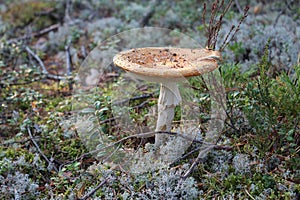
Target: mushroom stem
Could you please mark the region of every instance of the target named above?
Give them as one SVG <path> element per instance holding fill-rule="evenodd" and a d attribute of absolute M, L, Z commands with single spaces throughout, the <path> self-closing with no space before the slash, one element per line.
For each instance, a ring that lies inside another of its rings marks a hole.
<path fill-rule="evenodd" d="M 155 131 L 162 131 L 167 132 L 171 131 L 173 118 L 174 118 L 174 110 L 177 105 L 181 102 L 181 98 L 179 90 L 177 85 L 176 82 L 163 82 L 165 83 L 161 83 L 159 99 L 158 100 L 158 117 Z M 156 134 L 155 137 L 155 146 L 158 147 L 167 142 L 168 136 L 169 135 L 160 134 Z"/>

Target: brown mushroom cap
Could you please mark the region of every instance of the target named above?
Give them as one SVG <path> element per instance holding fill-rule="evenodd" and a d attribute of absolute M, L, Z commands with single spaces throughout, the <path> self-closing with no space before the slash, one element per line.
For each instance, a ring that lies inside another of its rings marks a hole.
<path fill-rule="evenodd" d="M 118 53 L 113 59 L 114 64 L 119 67 L 125 70 L 139 75 L 155 77 L 166 78 L 177 78 L 184 77 L 197 76 L 212 71 L 218 67 L 217 61 L 221 59 L 221 55 L 220 52 L 206 49 L 192 49 L 184 48 L 162 47 L 148 47 L 144 48 L 138 48 L 125 51 Z"/>

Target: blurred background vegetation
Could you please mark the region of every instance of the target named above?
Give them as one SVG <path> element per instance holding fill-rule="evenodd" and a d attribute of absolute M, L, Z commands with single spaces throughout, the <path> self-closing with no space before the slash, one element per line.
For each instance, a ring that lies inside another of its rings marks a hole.
<path fill-rule="evenodd" d="M 230 148 L 214 149 L 185 180 L 180 179 L 197 155 L 196 151 L 168 168 L 142 174 L 134 175 L 123 172 L 108 164 L 102 164 L 93 157 L 79 136 L 71 118 L 74 81 L 81 64 L 90 52 L 104 40 L 117 33 L 134 28 L 149 26 L 161 27 L 176 30 L 188 35 L 197 41 L 200 47 L 205 47 L 206 41 L 202 19 L 203 15 L 203 0 L 166 0 L 162 1 L 92 0 L 37 1 L 29 0 L 5 0 L 0 3 L 0 189 L 0 199 L 139 199 L 300 199 L 300 159 L 299 154 L 300 120 L 300 5 L 299 1 L 280 1 L 256 0 L 234 1 L 230 10 L 225 16 L 219 35 L 221 42 L 233 25 L 237 25 L 243 14 L 243 8 L 247 5 L 251 5 L 248 16 L 235 37 L 223 52 L 223 60 L 219 68 L 226 91 L 227 106 L 225 127 L 217 145 Z M 111 67 L 101 77 L 99 84 L 102 92 L 89 98 L 102 131 L 106 134 L 114 136 L 113 140 L 122 139 L 118 129 L 112 121 L 114 117 L 111 108 L 111 95 L 117 79 L 122 72 Z M 131 114 L 136 123 L 142 124 L 151 107 L 157 103 L 158 91 L 156 87 L 147 87 L 136 92 L 145 97 L 130 100 Z M 209 95 L 204 82 L 191 80 L 196 96 L 200 97 L 198 102 L 200 111 L 209 111 L 209 98 L 200 98 Z M 198 118 L 204 122 L 209 116 L 205 113 Z M 199 144 L 192 144 L 189 151 L 197 149 Z M 137 145 L 138 141 L 132 139 L 129 146 Z M 213 2 L 207 1 L 207 9 L 211 8 Z M 114 42 L 109 44 L 113 48 Z"/>

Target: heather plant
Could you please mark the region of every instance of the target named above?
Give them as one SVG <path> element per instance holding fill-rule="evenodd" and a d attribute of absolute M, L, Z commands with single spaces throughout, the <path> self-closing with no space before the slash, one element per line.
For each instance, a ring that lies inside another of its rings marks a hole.
<path fill-rule="evenodd" d="M 257 80 L 247 85 L 245 92 L 246 95 L 252 103 L 250 108 L 245 106 L 244 110 L 251 125 L 256 135 L 253 142 L 257 142 L 258 146 L 262 153 L 270 151 L 275 145 L 277 150 L 282 150 L 282 153 L 293 153 L 299 141 L 297 128 L 299 121 L 298 114 L 300 110 L 299 103 L 300 102 L 299 95 L 300 88 L 297 80 L 299 79 L 299 70 L 296 69 L 294 78 L 289 76 L 283 71 L 276 79 L 272 79 L 267 72 L 271 65 L 268 56 L 269 48 L 269 44 L 267 44 L 265 50 L 261 63 L 259 65 L 259 72 L 260 74 Z M 265 103 L 262 106 L 261 102 Z M 286 120 L 289 123 L 285 123 Z M 288 142 L 290 145 L 287 146 Z"/>
<path fill-rule="evenodd" d="M 206 48 L 215 50 L 219 37 L 219 33 L 221 29 L 223 22 L 225 16 L 231 6 L 233 1 L 231 0 L 227 2 L 225 2 L 225 0 L 218 1 L 218 0 L 212 4 L 211 9 L 209 13 L 209 22 L 206 22 L 207 5 L 204 2 L 202 19 L 203 23 L 203 27 L 206 32 L 207 43 L 206 44 Z M 227 45 L 228 45 L 230 41 L 232 41 L 236 34 L 239 30 L 241 25 L 247 16 L 248 14 L 249 7 L 247 5 L 244 9 L 244 11 L 243 15 L 239 21 L 237 25 L 232 25 L 229 32 L 226 35 L 224 40 L 222 44 L 219 48 L 220 51 L 224 50 Z"/>

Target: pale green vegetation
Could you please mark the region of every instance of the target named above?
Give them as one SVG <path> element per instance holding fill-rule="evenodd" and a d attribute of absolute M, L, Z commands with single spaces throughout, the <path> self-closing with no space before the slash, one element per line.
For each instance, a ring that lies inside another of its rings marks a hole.
<path fill-rule="evenodd" d="M 234 199 L 300 199 L 300 82 L 299 47 L 300 29 L 300 4 L 296 1 L 245 1 L 239 5 L 235 4 L 224 18 L 223 28 L 220 32 L 220 37 L 224 37 L 234 23 L 236 26 L 242 14 L 239 9 L 249 3 L 251 7 L 248 16 L 235 37 L 223 53 L 224 58 L 219 68 L 226 92 L 227 116 L 224 129 L 218 143 L 221 147 L 213 150 L 195 169 L 185 180 L 181 179 L 197 155 L 197 151 L 182 159 L 167 168 L 136 175 L 125 173 L 108 164 L 103 165 L 87 152 L 90 151 L 80 138 L 72 121 L 72 97 L 73 80 L 87 54 L 103 40 L 119 32 L 141 26 L 141 20 L 154 4 L 154 1 L 105 1 L 101 0 L 81 1 L 77 0 L 67 1 L 47 2 L 26 0 L 22 1 L 7 0 L 0 4 L 0 192 L 0 199 L 78 199 L 82 198 L 99 199 Z M 147 25 L 174 29 L 189 35 L 204 46 L 203 26 L 201 22 L 203 1 L 190 0 L 176 1 L 167 0 L 157 4 L 152 17 L 147 21 Z M 116 141 L 124 137 L 111 119 L 113 118 L 111 97 L 116 84 L 116 80 L 123 72 L 110 67 L 100 80 L 101 92 L 87 98 L 94 107 L 96 119 L 99 123 L 99 129 Z M 152 106 L 157 104 L 158 88 L 151 86 L 135 91 L 134 96 L 144 95 L 144 98 L 132 99 L 129 103 L 131 116 L 137 124 L 145 124 L 144 117 Z M 209 98 L 199 98 L 208 96 L 206 84 L 192 79 L 190 83 L 199 99 L 199 108 L 204 114 L 198 117 L 204 124 L 209 116 L 205 111 L 209 110 Z M 133 148 L 137 148 L 141 140 L 133 138 L 124 145 Z M 63 80 L 67 75 L 66 62 L 71 60 L 72 70 L 68 80 Z M 200 144 L 194 143 L 186 153 L 198 148 Z M 44 70 L 37 58 L 45 65 Z M 109 45 L 114 46 L 113 40 Z"/>

